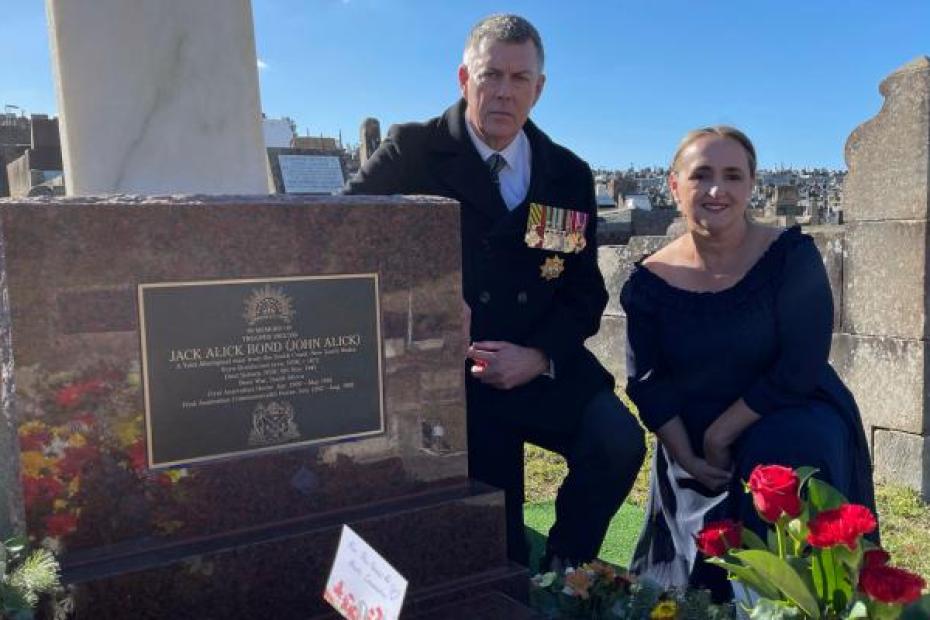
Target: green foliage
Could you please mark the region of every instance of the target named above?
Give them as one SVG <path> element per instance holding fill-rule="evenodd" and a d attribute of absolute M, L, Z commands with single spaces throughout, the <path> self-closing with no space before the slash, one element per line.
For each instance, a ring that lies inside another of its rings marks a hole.
<path fill-rule="evenodd" d="M 28 554 L 25 540 L 21 538 L 14 538 L 0 544 L 0 567 L 2 574 L 0 581 L 0 617 L 12 620 L 27 620 L 33 617 L 32 611 L 42 594 L 53 592 L 60 584 L 58 563 L 52 553 L 45 549 L 39 549 Z"/>

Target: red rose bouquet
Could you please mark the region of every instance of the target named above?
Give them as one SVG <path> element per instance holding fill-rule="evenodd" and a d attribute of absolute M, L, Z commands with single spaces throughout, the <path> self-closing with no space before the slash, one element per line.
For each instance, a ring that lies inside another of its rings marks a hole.
<path fill-rule="evenodd" d="M 831 486 L 813 477 L 817 470 L 810 468 L 793 469 L 777 465 L 756 466 L 746 486 L 761 518 L 773 526 L 766 540 L 731 520 L 709 523 L 696 537 L 697 546 L 710 562 L 726 570 L 732 579 L 753 594 L 744 604 L 753 620 L 772 620 L 786 618 L 837 620 L 882 620 L 902 617 L 906 610 L 908 617 L 925 618 L 930 607 L 930 595 L 922 595 L 927 583 L 919 576 L 889 565 L 890 556 L 864 537 L 877 529 L 877 519 L 867 507 L 850 503 Z"/>

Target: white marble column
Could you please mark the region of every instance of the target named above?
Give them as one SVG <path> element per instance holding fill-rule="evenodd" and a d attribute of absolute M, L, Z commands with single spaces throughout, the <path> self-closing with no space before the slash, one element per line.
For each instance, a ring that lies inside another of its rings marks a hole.
<path fill-rule="evenodd" d="M 250 0 L 46 0 L 52 57 L 58 101 L 65 177 L 68 195 L 123 193 L 155 194 L 178 193 L 269 193 L 269 179 L 262 135 L 253 22 Z"/>

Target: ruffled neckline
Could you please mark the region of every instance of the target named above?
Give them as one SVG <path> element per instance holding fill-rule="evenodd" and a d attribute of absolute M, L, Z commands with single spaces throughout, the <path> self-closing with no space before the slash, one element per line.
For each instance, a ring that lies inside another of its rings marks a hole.
<path fill-rule="evenodd" d="M 734 305 L 778 281 L 783 268 L 786 252 L 809 236 L 803 234 L 799 225 L 794 225 L 782 231 L 744 275 L 741 279 L 728 288 L 717 291 L 694 291 L 674 286 L 644 266 L 643 262 L 650 254 L 645 255 L 634 263 L 634 270 L 629 279 L 638 283 L 637 290 L 648 294 L 649 297 L 664 304 L 687 309 L 696 309 L 701 307 Z"/>

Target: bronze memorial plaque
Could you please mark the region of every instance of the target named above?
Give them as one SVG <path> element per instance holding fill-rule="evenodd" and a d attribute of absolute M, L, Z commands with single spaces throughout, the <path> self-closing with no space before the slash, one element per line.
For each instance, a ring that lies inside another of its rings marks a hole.
<path fill-rule="evenodd" d="M 384 428 L 381 370 L 381 346 L 377 274 L 139 284 L 138 289 L 149 466 L 169 466 L 382 433 Z"/>

